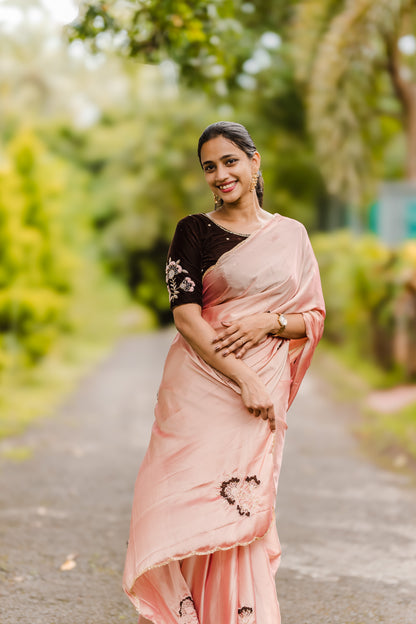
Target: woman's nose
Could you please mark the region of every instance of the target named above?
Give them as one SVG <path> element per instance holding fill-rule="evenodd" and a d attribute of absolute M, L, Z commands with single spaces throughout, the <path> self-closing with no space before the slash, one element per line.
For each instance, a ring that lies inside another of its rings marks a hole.
<path fill-rule="evenodd" d="M 225 167 L 221 165 L 217 167 L 216 174 L 216 178 L 217 182 L 219 182 L 224 181 L 227 177 L 227 171 Z"/>

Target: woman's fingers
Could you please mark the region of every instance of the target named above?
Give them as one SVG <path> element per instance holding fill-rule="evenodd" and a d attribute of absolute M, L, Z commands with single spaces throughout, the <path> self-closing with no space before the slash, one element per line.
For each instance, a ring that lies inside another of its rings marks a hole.
<path fill-rule="evenodd" d="M 239 325 L 235 324 L 231 325 L 227 328 L 228 329 L 222 331 L 216 335 L 212 342 L 215 343 L 221 342 L 221 341 L 225 340 L 240 330 Z"/>
<path fill-rule="evenodd" d="M 241 358 L 248 350 L 251 344 L 251 341 L 246 341 L 248 342 L 244 343 L 242 347 L 235 353 L 236 357 L 237 358 Z"/>
<path fill-rule="evenodd" d="M 264 407 L 260 408 L 252 407 L 248 408 L 249 413 L 256 417 L 261 417 L 264 421 L 268 420 L 269 422 L 270 428 L 273 433 L 276 429 L 276 426 L 274 408 L 273 406 L 269 407 Z"/>
<path fill-rule="evenodd" d="M 252 346 L 258 343 L 259 339 L 264 336 L 259 336 L 251 330 L 247 331 L 244 331 L 239 324 L 232 324 L 228 328 L 217 335 L 212 342 L 215 346 L 215 352 L 221 352 L 225 356 L 232 352 L 236 353 L 240 349 L 238 357 L 240 357 Z"/>
<path fill-rule="evenodd" d="M 241 346 L 242 342 L 241 339 L 242 338 L 237 335 L 235 335 L 216 344 L 215 349 L 217 352 L 222 350 L 223 349 L 234 347 L 237 342 L 237 346 Z"/>
<path fill-rule="evenodd" d="M 268 409 L 268 418 L 270 426 L 271 431 L 274 432 L 276 429 L 275 415 L 274 411 L 274 407 L 273 406 Z"/>
<path fill-rule="evenodd" d="M 239 331 L 234 331 L 232 335 L 227 336 L 216 342 L 216 348 L 223 348 L 228 346 L 232 344 L 237 340 L 238 340 L 244 337 L 243 336 Z"/>
<path fill-rule="evenodd" d="M 235 334 L 222 343 L 217 345 L 215 348 L 216 352 L 223 351 L 223 355 L 227 355 L 232 352 L 235 352 L 243 347 L 248 341 L 246 337 L 242 335 Z"/>

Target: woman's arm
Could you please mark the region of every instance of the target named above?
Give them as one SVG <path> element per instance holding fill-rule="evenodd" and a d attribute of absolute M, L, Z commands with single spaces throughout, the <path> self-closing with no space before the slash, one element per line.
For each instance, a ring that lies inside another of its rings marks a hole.
<path fill-rule="evenodd" d="M 191 303 L 178 306 L 173 309 L 174 320 L 177 329 L 200 357 L 211 366 L 235 382 L 240 387 L 243 403 L 251 413 L 264 419 L 269 420 L 271 429 L 275 431 L 275 420 L 273 403 L 266 387 L 257 374 L 241 360 L 237 359 L 231 352 L 230 357 L 225 358 L 216 348 L 214 342 L 217 332 L 202 318 L 200 305 Z"/>
<path fill-rule="evenodd" d="M 306 329 L 304 319 L 302 313 L 284 314 L 287 320 L 287 324 L 284 330 L 280 331 L 280 325 L 278 321 L 278 315 L 274 313 L 259 313 L 251 315 L 232 323 L 223 323 L 225 329 L 217 333 L 213 341 L 216 347 L 217 352 L 219 352 L 224 356 L 234 353 L 237 358 L 241 358 L 247 350 L 260 342 L 266 335 L 271 334 L 284 338 L 295 339 L 306 337 Z"/>

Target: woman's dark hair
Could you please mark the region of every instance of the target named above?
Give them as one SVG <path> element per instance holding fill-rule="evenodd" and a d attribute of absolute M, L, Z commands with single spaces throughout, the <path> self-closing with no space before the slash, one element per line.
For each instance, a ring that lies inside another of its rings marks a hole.
<path fill-rule="evenodd" d="M 198 142 L 198 157 L 201 164 L 201 150 L 203 145 L 208 141 L 219 136 L 222 136 L 232 142 L 240 149 L 251 159 L 257 150 L 252 138 L 246 128 L 242 125 L 238 123 L 225 121 L 219 121 L 208 126 L 201 135 Z M 259 170 L 259 176 L 256 187 L 256 193 L 260 206 L 263 206 L 264 183 L 263 178 Z"/>

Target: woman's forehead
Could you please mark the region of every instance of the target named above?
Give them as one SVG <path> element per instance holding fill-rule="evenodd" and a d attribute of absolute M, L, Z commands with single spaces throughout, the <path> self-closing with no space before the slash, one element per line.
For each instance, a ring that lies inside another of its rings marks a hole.
<path fill-rule="evenodd" d="M 201 149 L 201 161 L 203 162 L 207 160 L 216 160 L 225 156 L 235 154 L 241 153 L 242 151 L 237 145 L 228 139 L 222 136 L 218 136 L 209 140 L 205 143 L 203 145 Z"/>

